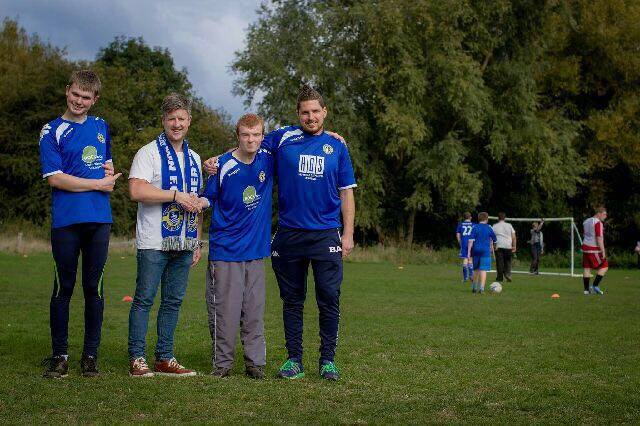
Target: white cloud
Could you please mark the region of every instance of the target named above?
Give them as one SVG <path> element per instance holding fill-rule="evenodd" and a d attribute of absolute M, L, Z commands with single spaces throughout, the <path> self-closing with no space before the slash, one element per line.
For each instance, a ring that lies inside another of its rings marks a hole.
<path fill-rule="evenodd" d="M 231 94 L 234 76 L 229 73 L 229 66 L 234 58 L 234 52 L 243 48 L 246 27 L 256 18 L 255 9 L 259 6 L 260 0 L 243 0 L 230 2 L 218 0 L 190 0 L 178 2 L 141 0 L 137 1 L 117 0 L 99 0 L 84 2 L 80 9 L 76 0 L 48 1 L 26 0 L 20 1 L 0 0 L 0 8 L 7 17 L 18 18 L 20 24 L 30 33 L 36 33 L 56 46 L 66 47 L 70 59 L 93 59 L 100 48 L 106 45 L 119 35 L 135 37 L 142 36 L 149 45 L 169 48 L 178 69 L 185 67 L 196 92 L 212 107 L 223 108 L 235 118 L 245 111 L 241 100 Z"/>

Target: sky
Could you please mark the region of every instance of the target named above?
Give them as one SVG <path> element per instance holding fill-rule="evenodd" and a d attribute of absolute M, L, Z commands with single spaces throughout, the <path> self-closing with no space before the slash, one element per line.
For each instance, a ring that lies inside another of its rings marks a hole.
<path fill-rule="evenodd" d="M 244 113 L 243 99 L 231 94 L 234 77 L 229 71 L 229 67 L 234 58 L 234 52 L 243 49 L 248 25 L 257 18 L 256 9 L 260 6 L 261 0 L 183 0 L 179 1 L 145 0 L 0 0 L 0 16 L 18 20 L 19 24 L 30 34 L 35 32 L 44 40 L 58 47 L 66 47 L 68 58 L 72 60 L 93 60 L 100 48 L 105 46 L 117 36 L 143 37 L 147 44 L 169 49 L 178 69 L 186 68 L 196 93 L 211 107 L 224 109 L 235 119 Z"/>

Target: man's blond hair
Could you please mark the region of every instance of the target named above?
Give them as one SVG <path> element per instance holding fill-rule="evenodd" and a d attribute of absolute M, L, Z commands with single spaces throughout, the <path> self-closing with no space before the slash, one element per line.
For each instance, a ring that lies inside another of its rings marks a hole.
<path fill-rule="evenodd" d="M 69 79 L 69 88 L 75 83 L 77 87 L 81 90 L 92 92 L 96 96 L 98 95 L 101 89 L 101 82 L 97 74 L 90 70 L 79 70 L 73 71 Z"/>
<path fill-rule="evenodd" d="M 189 115 L 191 115 L 191 100 L 185 96 L 181 94 L 173 92 L 167 95 L 163 100 L 161 108 L 162 112 L 162 118 L 166 117 L 171 112 L 181 109 L 186 110 Z"/>

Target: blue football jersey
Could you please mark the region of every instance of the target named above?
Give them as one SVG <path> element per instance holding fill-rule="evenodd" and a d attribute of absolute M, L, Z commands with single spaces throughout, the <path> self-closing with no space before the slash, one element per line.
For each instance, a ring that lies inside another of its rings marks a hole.
<path fill-rule="evenodd" d="M 460 235 L 460 252 L 465 258 L 467 253 L 468 247 L 468 242 L 472 232 L 474 225 L 474 223 L 470 221 L 463 221 L 458 224 L 456 229 L 456 233 Z"/>
<path fill-rule="evenodd" d="M 39 143 L 41 167 L 43 178 L 59 173 L 63 173 L 81 178 L 94 179 L 102 179 L 105 175 L 104 164 L 111 160 L 110 137 L 107 123 L 99 117 L 88 116 L 82 124 L 65 120 L 60 117 L 46 124 L 42 129 Z M 109 197 L 109 193 L 100 191 L 70 192 L 53 188 L 52 193 L 52 228 L 58 228 L 77 223 L 112 223 L 112 218 Z"/>
<path fill-rule="evenodd" d="M 492 241 L 495 243 L 497 240 L 496 236 L 491 226 L 485 223 L 481 223 L 474 225 L 469 240 L 473 240 L 474 242 L 472 249 L 472 256 L 489 256 L 491 252 L 490 247 L 490 242 Z"/>
<path fill-rule="evenodd" d="M 272 152 L 276 160 L 276 170 L 278 178 L 278 194 L 279 226 L 287 228 L 314 230 L 323 230 L 341 227 L 341 216 L 339 191 L 357 186 L 351 161 L 347 147 L 340 141 L 324 132 L 319 135 L 306 134 L 299 126 L 288 126 L 271 132 L 265 136 L 262 147 Z"/>
<path fill-rule="evenodd" d="M 208 178 L 203 195 L 208 199 L 212 207 L 211 223 L 209 233 L 209 260 L 232 261 L 246 261 L 269 257 L 270 251 L 273 175 L 273 156 L 267 151 L 260 149 L 251 164 L 246 164 L 236 159 L 230 151 L 219 158 L 218 173 Z"/>

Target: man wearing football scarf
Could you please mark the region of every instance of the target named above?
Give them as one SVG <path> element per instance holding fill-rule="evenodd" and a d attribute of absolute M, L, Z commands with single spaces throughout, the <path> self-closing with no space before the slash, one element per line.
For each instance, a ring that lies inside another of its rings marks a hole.
<path fill-rule="evenodd" d="M 175 359 L 173 344 L 180 306 L 186 291 L 190 267 L 195 266 L 200 258 L 201 217 L 197 195 L 202 185 L 201 164 L 200 156 L 189 148 L 186 138 L 191 119 L 189 100 L 180 94 L 172 93 L 165 98 L 162 105 L 162 121 L 164 132 L 137 152 L 130 171 L 129 184 L 131 200 L 138 202 L 136 234 L 137 260 L 136 289 L 129 316 L 129 337 L 130 377 L 149 377 L 155 374 L 174 376 L 195 376 L 195 372 L 180 365 Z M 145 358 L 145 343 L 150 310 L 159 286 L 161 290 L 161 299 L 157 321 L 157 340 L 154 369 L 149 368 Z"/>

